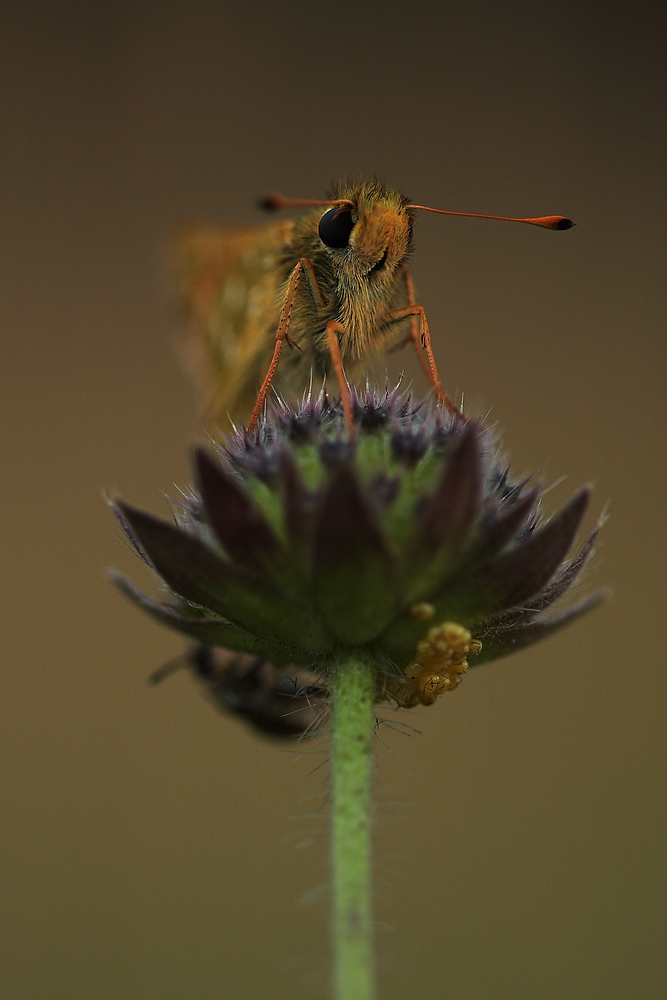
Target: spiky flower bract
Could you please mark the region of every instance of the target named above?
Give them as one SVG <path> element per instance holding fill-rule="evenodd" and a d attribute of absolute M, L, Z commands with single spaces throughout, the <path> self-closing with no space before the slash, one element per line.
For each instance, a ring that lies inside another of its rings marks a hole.
<path fill-rule="evenodd" d="M 377 696 L 404 706 L 431 704 L 442 691 L 454 689 L 468 665 L 488 662 L 542 639 L 601 601 L 601 590 L 564 609 L 551 611 L 579 575 L 591 553 L 601 523 L 596 524 L 575 557 L 567 558 L 589 502 L 589 489 L 580 489 L 558 513 L 544 521 L 540 515 L 541 488 L 513 475 L 497 448 L 493 433 L 474 421 L 443 413 L 398 391 L 369 389 L 353 395 L 356 436 L 349 440 L 341 406 L 323 393 L 295 408 L 276 402 L 252 435 L 237 431 L 211 450 L 196 450 L 196 488 L 174 503 L 174 523 L 165 522 L 120 500 L 113 505 L 120 523 L 140 556 L 158 573 L 171 593 L 166 601 L 152 600 L 119 574 L 114 575 L 120 586 L 154 617 L 202 643 L 310 669 L 326 682 L 337 664 L 354 650 L 374 665 Z"/>

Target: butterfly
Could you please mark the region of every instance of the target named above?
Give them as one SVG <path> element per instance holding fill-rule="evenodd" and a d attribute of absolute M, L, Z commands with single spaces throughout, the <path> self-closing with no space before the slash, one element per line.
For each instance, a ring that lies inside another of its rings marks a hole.
<path fill-rule="evenodd" d="M 255 428 L 274 377 L 298 389 L 334 374 L 345 412 L 348 431 L 353 434 L 352 404 L 347 377 L 367 362 L 375 351 L 398 345 L 413 344 L 433 392 L 448 411 L 460 413 L 442 386 L 431 344 L 430 330 L 424 309 L 416 300 L 408 259 L 412 248 L 415 211 L 427 211 L 441 214 L 521 222 L 556 230 L 570 229 L 575 223 L 564 217 L 517 218 L 448 211 L 415 204 L 399 192 L 377 180 L 355 180 L 336 183 L 324 200 L 291 199 L 271 194 L 259 203 L 266 210 L 301 208 L 308 210 L 294 221 L 283 220 L 262 228 L 231 231 L 208 225 L 182 231 L 175 244 L 175 261 L 189 334 L 185 359 L 206 394 L 210 422 L 220 425 L 250 415 L 249 432 Z"/>

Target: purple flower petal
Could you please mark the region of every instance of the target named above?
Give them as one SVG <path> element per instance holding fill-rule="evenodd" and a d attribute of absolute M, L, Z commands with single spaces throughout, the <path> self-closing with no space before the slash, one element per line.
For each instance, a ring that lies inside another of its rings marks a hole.
<path fill-rule="evenodd" d="M 395 577 L 396 561 L 388 549 L 382 532 L 367 502 L 353 468 L 346 464 L 340 466 L 333 474 L 321 503 L 315 531 L 314 548 L 314 580 L 315 598 L 331 629 L 341 640 L 349 644 L 366 641 L 379 633 L 386 625 L 395 607 Z"/>
<path fill-rule="evenodd" d="M 557 614 L 539 618 L 526 624 L 520 624 L 507 628 L 503 628 L 480 634 L 483 644 L 481 652 L 469 662 L 473 666 L 507 655 L 541 640 L 595 607 L 610 596 L 610 591 L 602 589 L 589 595 L 570 607 Z"/>
<path fill-rule="evenodd" d="M 455 620 L 468 621 L 472 618 L 477 620 L 520 605 L 540 592 L 551 580 L 570 548 L 589 502 L 590 491 L 584 487 L 561 510 L 542 526 L 536 529 L 527 541 L 489 563 L 479 567 L 458 580 L 439 595 L 436 604 L 446 607 Z"/>
<path fill-rule="evenodd" d="M 476 634 L 481 638 L 485 633 L 531 621 L 566 593 L 582 571 L 594 549 L 594 545 L 605 519 L 601 519 L 592 530 L 576 557 L 567 564 L 549 585 L 534 598 L 510 610 L 486 619 L 477 626 Z"/>
<path fill-rule="evenodd" d="M 474 545 L 473 558 L 487 560 L 493 558 L 514 539 L 534 508 L 540 495 L 540 487 L 534 487 L 516 502 L 494 518 L 487 528 L 482 531 L 479 541 Z"/>
<path fill-rule="evenodd" d="M 530 604 L 532 610 L 539 612 L 543 611 L 561 597 L 575 581 L 586 564 L 593 551 L 595 543 L 604 522 L 604 518 L 599 520 L 590 533 L 576 557 L 569 562 L 554 579 Z"/>
<path fill-rule="evenodd" d="M 110 570 L 108 576 L 127 596 L 160 622 L 185 634 L 194 637 L 204 644 L 219 646 L 241 652 L 246 652 L 272 659 L 303 660 L 307 663 L 310 658 L 308 652 L 297 646 L 282 644 L 272 638 L 268 639 L 260 634 L 248 631 L 235 624 L 223 620 L 189 617 L 180 612 L 175 606 L 152 599 L 142 591 L 120 572 Z"/>
<path fill-rule="evenodd" d="M 292 544 L 301 552 L 311 539 L 314 525 L 313 516 L 313 505 L 310 499 L 300 471 L 292 454 L 288 449 L 284 448 L 280 455 L 280 476 L 283 493 L 286 531 Z"/>
<path fill-rule="evenodd" d="M 420 512 L 414 534 L 407 544 L 404 559 L 404 601 L 410 603 L 429 595 L 444 575 L 453 572 L 459 555 L 469 542 L 470 532 L 480 513 L 482 485 L 481 449 L 479 428 L 472 422 L 465 427 L 445 466 L 439 483 L 424 510 Z"/>
<path fill-rule="evenodd" d="M 156 570 L 174 592 L 189 602 L 210 610 L 249 631 L 274 636 L 281 642 L 317 649 L 326 648 L 327 640 L 324 629 L 319 627 L 316 616 L 309 612 L 300 619 L 295 616 L 295 605 L 272 590 L 263 581 L 225 561 L 197 537 L 119 500 L 118 507 Z"/>
<path fill-rule="evenodd" d="M 196 449 L 195 454 L 199 488 L 204 505 L 207 518 L 222 546 L 233 562 L 242 567 L 255 571 L 260 570 L 279 560 L 285 562 L 285 555 L 271 527 L 262 513 L 239 482 L 203 449 Z"/>
<path fill-rule="evenodd" d="M 446 543 L 459 548 L 467 539 L 470 530 L 480 513 L 482 473 L 479 429 L 473 422 L 465 427 L 446 464 L 439 483 L 421 514 L 413 542 L 414 551 L 432 553 Z"/>

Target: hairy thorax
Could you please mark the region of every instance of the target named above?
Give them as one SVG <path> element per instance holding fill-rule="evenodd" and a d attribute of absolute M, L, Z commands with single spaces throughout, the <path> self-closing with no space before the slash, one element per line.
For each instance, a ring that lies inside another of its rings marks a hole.
<path fill-rule="evenodd" d="M 315 223 L 320 213 L 315 213 L 296 225 L 282 261 L 283 286 L 281 292 L 283 302 L 289 277 L 299 260 L 309 260 L 318 290 L 312 287 L 311 273 L 302 277 L 303 288 L 295 301 L 290 326 L 290 336 L 321 372 L 328 370 L 331 358 L 326 336 L 326 325 L 333 320 L 342 326 L 337 332 L 343 358 L 353 362 L 398 336 L 401 327 L 391 323 L 392 312 L 407 303 L 407 291 L 402 267 L 410 249 L 412 225 L 411 217 L 398 200 L 399 196 L 393 194 L 368 207 L 360 205 L 358 212 L 353 212 L 354 227 L 348 245 L 343 248 L 329 248 L 318 238 Z"/>

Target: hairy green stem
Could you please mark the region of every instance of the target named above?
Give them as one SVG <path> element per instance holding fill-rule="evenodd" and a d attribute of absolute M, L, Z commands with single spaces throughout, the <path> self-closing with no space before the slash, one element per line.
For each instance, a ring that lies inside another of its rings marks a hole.
<path fill-rule="evenodd" d="M 332 829 L 333 937 L 334 1000 L 372 1000 L 375 996 L 375 966 L 373 948 L 371 894 L 371 819 L 372 807 L 371 784 L 373 729 L 375 719 L 374 702 L 374 679 L 371 666 L 360 657 L 352 657 L 338 666 L 332 684 L 331 812 Z"/>

